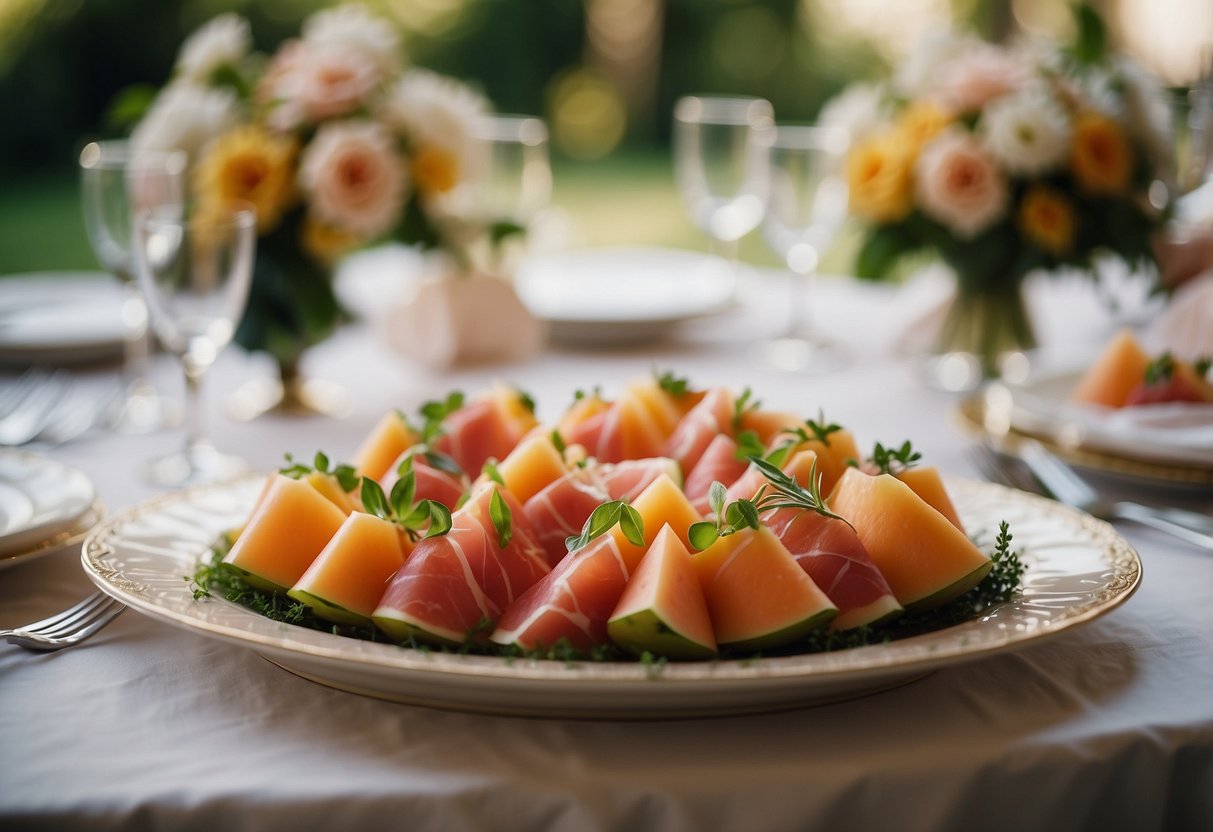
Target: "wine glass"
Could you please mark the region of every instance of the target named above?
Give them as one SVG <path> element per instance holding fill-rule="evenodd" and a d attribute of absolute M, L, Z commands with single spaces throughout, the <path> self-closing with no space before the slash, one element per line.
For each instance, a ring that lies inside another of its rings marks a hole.
<path fill-rule="evenodd" d="M 548 130 L 542 119 L 527 115 L 492 115 L 482 118 L 474 136 L 481 145 L 481 169 L 475 177 L 472 196 L 474 220 L 490 228 L 489 244 L 478 254 L 482 264 L 508 275 L 523 246 L 502 247 L 506 239 L 499 234 L 509 226 L 516 226 L 533 236 L 534 227 L 550 200 L 552 185 Z"/>
<path fill-rule="evenodd" d="M 152 461 L 144 472 L 150 481 L 164 486 L 220 479 L 242 471 L 247 467 L 240 458 L 220 453 L 211 445 L 203 428 L 200 388 L 203 375 L 231 339 L 246 304 L 251 281 L 256 237 L 255 213 L 250 207 L 238 205 L 188 215 L 180 207 L 162 206 L 139 215 L 135 225 L 134 248 L 138 283 L 149 308 L 152 325 L 161 343 L 181 360 L 186 384 L 186 441 L 183 451 Z"/>
<path fill-rule="evenodd" d="M 135 284 L 132 244 L 133 217 L 137 211 L 149 209 L 160 204 L 181 204 L 184 194 L 187 157 L 181 152 L 135 151 L 126 140 L 87 143 L 80 155 L 83 215 L 90 244 L 101 265 L 120 279 L 127 288 L 121 311 L 124 330 L 123 395 L 107 418 L 111 427 L 123 433 L 146 433 L 175 421 L 173 402 L 162 396 L 148 380 L 150 338 L 146 305 Z"/>
<path fill-rule="evenodd" d="M 842 169 L 848 144 L 847 131 L 824 127 L 803 125 L 782 125 L 777 127 L 770 153 L 770 185 L 763 233 L 768 246 L 782 258 L 789 272 L 788 316 L 782 335 L 767 343 L 768 358 L 775 367 L 788 370 L 827 370 L 843 358 L 837 347 L 824 340 L 816 333 L 811 316 L 811 288 L 822 253 L 830 244 L 846 216 L 848 193 Z"/>
<path fill-rule="evenodd" d="M 673 139 L 677 188 L 695 224 L 711 238 L 713 250 L 736 264 L 740 239 L 758 227 L 764 214 L 768 185 L 768 155 L 773 133 L 773 108 L 767 100 L 750 97 L 687 96 L 679 99 L 675 104 Z"/>

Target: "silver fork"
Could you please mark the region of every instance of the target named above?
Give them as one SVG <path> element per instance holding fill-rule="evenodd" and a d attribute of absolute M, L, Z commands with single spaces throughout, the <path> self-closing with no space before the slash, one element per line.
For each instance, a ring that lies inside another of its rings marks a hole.
<path fill-rule="evenodd" d="M 0 629 L 0 638 L 29 650 L 44 652 L 54 651 L 80 643 L 95 633 L 111 621 L 125 609 L 124 605 L 100 592 L 95 592 L 77 604 L 54 616 L 14 629 Z"/>
<path fill-rule="evenodd" d="M 1213 519 L 1199 513 L 1173 508 L 1156 508 L 1129 501 L 1106 501 L 1067 465 L 1034 440 L 1026 439 L 1017 443 L 1017 454 L 1012 456 L 984 444 L 976 447 L 977 463 L 989 477 L 1024 490 L 1037 491 L 1062 503 L 1079 509 L 1101 519 L 1131 521 L 1163 531 L 1203 549 L 1213 552 Z M 1013 471 L 1012 460 L 1023 464 L 1027 471 Z"/>

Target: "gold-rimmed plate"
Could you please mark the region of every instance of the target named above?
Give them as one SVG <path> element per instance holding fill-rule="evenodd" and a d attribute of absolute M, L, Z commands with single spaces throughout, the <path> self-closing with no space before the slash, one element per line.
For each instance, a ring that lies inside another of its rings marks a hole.
<path fill-rule="evenodd" d="M 457 710 L 533 716 L 619 719 L 692 717 L 794 708 L 852 697 L 907 683 L 933 670 L 1032 645 L 1098 618 L 1127 600 L 1141 581 L 1141 563 L 1135 551 L 1107 524 L 1047 500 L 991 484 L 957 480 L 948 484 L 970 533 L 991 538 L 1001 520 L 1009 521 L 1028 568 L 1022 595 L 973 621 L 913 638 L 837 652 L 750 660 L 668 664 L 656 671 L 639 663 L 560 662 L 427 652 L 344 637 L 273 621 L 218 597 L 195 599 L 187 580 L 220 533 L 244 521 L 260 489 L 261 478 L 251 477 L 216 486 L 205 486 L 160 497 L 111 517 L 87 536 L 81 553 L 85 572 L 104 591 L 151 618 L 258 653 L 292 673 L 335 688 L 391 700 Z"/>
<path fill-rule="evenodd" d="M 1017 419 L 1014 409 L 1014 388 L 994 384 L 971 394 L 960 402 L 955 412 L 960 428 L 977 438 L 997 444 L 1013 445 L 1018 438 L 1031 438 L 1040 442 L 1058 457 L 1071 464 L 1132 485 L 1166 489 L 1205 490 L 1213 488 L 1213 466 L 1200 461 L 1180 462 L 1174 453 L 1157 460 L 1141 454 L 1127 455 L 1084 441 L 1080 432 L 1073 430 L 1063 421 Z"/>

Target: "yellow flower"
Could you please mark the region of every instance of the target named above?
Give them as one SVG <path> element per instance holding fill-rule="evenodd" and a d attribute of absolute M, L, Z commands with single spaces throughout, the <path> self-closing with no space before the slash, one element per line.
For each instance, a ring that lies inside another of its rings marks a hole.
<path fill-rule="evenodd" d="M 915 154 L 928 142 L 941 132 L 952 120 L 948 113 L 931 101 L 916 101 L 905 109 L 895 128 Z"/>
<path fill-rule="evenodd" d="M 330 265 L 362 242 L 357 236 L 316 219 L 313 215 L 309 214 L 304 221 L 301 232 L 301 243 L 305 251 L 314 258 L 322 263 Z"/>
<path fill-rule="evenodd" d="M 1132 152 L 1126 139 L 1116 124 L 1109 118 L 1097 113 L 1087 113 L 1078 117 L 1074 126 L 1073 151 L 1071 169 L 1081 188 L 1092 195 L 1112 195 L 1122 192 L 1128 184 L 1132 167 Z"/>
<path fill-rule="evenodd" d="M 1069 201 L 1058 191 L 1043 185 L 1034 185 L 1026 193 L 1020 204 L 1017 217 L 1019 227 L 1026 238 L 1046 251 L 1056 256 L 1063 256 L 1072 246 L 1075 230 L 1075 217 L 1073 208 Z"/>
<path fill-rule="evenodd" d="M 913 179 L 912 173 L 915 154 L 898 133 L 875 136 L 856 145 L 848 157 L 846 167 L 851 212 L 863 218 L 880 223 L 896 222 L 906 217 L 912 208 Z"/>
<path fill-rule="evenodd" d="M 296 147 L 293 140 L 275 136 L 259 127 L 248 126 L 238 128 L 220 136 L 207 147 L 194 173 L 194 185 L 202 203 L 224 203 L 239 200 L 255 206 L 259 233 L 266 233 L 274 229 L 294 197 L 293 181 Z"/>
<path fill-rule="evenodd" d="M 413 156 L 411 167 L 413 179 L 419 191 L 424 195 L 432 195 L 445 193 L 455 187 L 459 181 L 458 160 L 454 154 L 440 147 L 429 145 L 420 148 Z"/>

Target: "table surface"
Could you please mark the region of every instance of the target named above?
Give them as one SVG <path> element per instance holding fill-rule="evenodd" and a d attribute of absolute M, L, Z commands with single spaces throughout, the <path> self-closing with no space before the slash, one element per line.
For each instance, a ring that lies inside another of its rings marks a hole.
<path fill-rule="evenodd" d="M 340 829 L 389 824 L 408 828 L 746 830 L 870 827 L 893 818 L 899 829 L 1210 829 L 1213 817 L 1213 557 L 1143 527 L 1118 528 L 1142 555 L 1144 577 L 1140 592 L 1109 616 L 1037 646 L 944 669 L 902 688 L 841 703 L 767 715 L 683 721 L 605 723 L 470 715 L 396 704 L 333 690 L 295 677 L 253 653 L 127 612 L 82 647 L 36 655 L 0 642 L 0 827 L 16 828 L 293 830 L 322 823 Z M 530 363 L 437 373 L 420 369 L 387 350 L 375 325 L 352 326 L 309 355 L 304 368 L 312 377 L 338 379 L 352 393 L 352 410 L 343 420 L 266 416 L 247 424 L 225 420 L 221 403 L 239 384 L 270 369 L 263 359 L 228 351 L 207 380 L 209 424 L 220 445 L 268 471 L 288 452 L 348 458 L 364 433 L 391 406 L 409 410 L 455 386 L 474 392 L 500 377 L 534 393 L 542 415 L 555 416 L 574 390 L 601 383 L 608 391 L 657 367 L 673 369 L 702 385 L 750 386 L 772 407 L 828 416 L 851 427 L 864 445 L 911 438 L 927 459 L 954 476 L 976 476 L 954 417 L 955 395 L 929 390 L 900 346 L 906 323 L 927 306 L 922 293 L 829 280 L 816 295 L 820 327 L 850 350 L 846 367 L 818 377 L 774 371 L 758 358 L 761 335 L 778 322 L 784 295 L 770 277 L 754 279 L 736 313 L 685 326 L 668 342 L 605 352 L 552 348 Z M 172 449 L 181 437 L 170 431 L 142 437 L 96 434 L 48 453 L 89 473 L 111 513 L 161 493 L 138 480 L 138 462 Z M 63 552 L 0 571 L 0 626 L 12 626 L 66 607 L 91 589 L 74 552 Z M 1092 353 L 1119 323 L 1084 284 L 1064 282 L 1033 286 L 1032 304 L 1049 355 Z M 161 356 L 156 378 L 166 390 L 180 390 L 171 362 Z"/>

